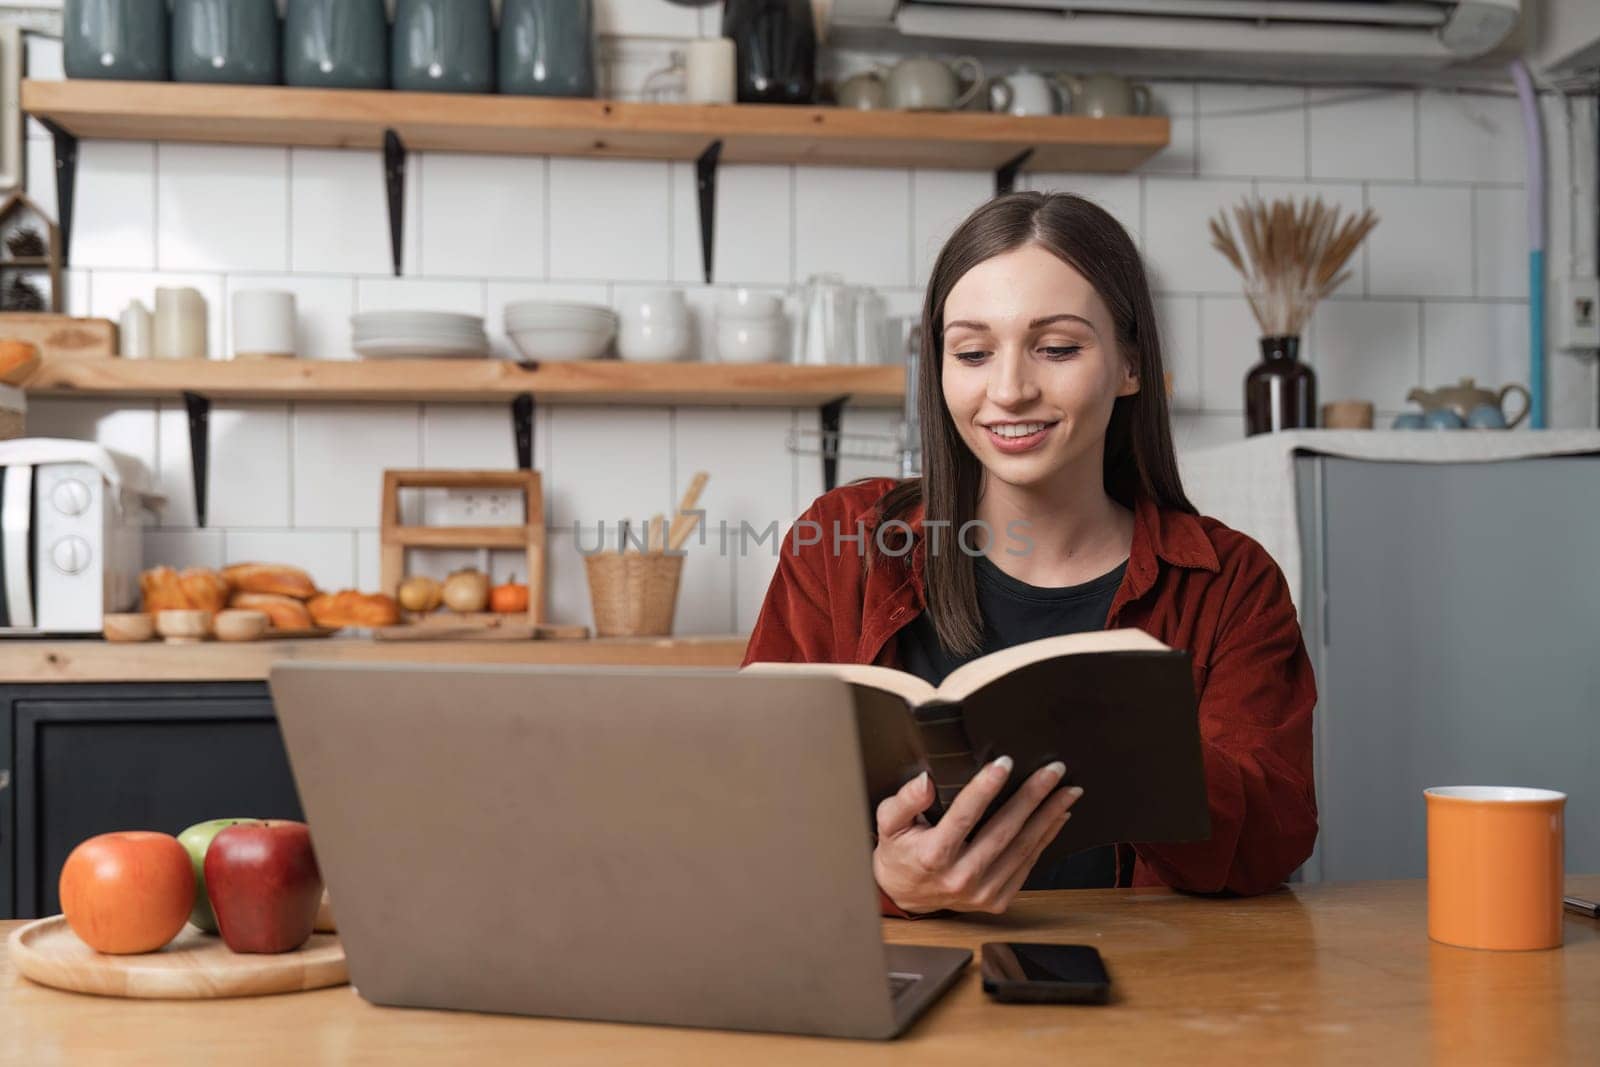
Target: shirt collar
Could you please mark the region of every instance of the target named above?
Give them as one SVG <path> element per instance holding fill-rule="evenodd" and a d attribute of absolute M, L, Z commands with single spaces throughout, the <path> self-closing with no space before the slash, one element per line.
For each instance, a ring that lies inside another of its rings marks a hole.
<path fill-rule="evenodd" d="M 1141 598 L 1154 587 L 1159 573 L 1158 561 L 1180 568 L 1219 572 L 1220 565 L 1216 552 L 1197 516 L 1181 511 L 1160 508 L 1152 499 L 1142 495 L 1136 500 L 1134 529 L 1124 587 L 1117 599 L 1123 601 Z M 924 504 L 920 500 L 905 518 L 916 538 L 909 558 L 907 582 L 914 588 L 919 602 L 925 602 L 924 582 L 926 555 L 926 540 L 923 535 Z M 941 550 L 953 543 L 954 531 L 942 530 L 940 538 Z M 898 544 L 903 533 L 885 532 L 884 542 L 891 546 Z"/>

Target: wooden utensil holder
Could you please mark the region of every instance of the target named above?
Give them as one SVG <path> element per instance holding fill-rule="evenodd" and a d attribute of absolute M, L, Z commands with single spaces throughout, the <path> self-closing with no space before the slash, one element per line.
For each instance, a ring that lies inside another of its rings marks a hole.
<path fill-rule="evenodd" d="M 405 569 L 405 553 L 408 548 L 467 548 L 518 549 L 526 552 L 529 605 L 526 622 L 535 625 L 545 622 L 545 536 L 541 480 L 536 471 L 412 470 L 387 470 L 384 476 L 380 537 L 380 576 L 383 592 L 396 597 Z M 525 518 L 523 525 L 478 527 L 434 526 L 407 526 L 400 521 L 400 489 L 478 489 L 521 492 L 524 498 Z"/>
<path fill-rule="evenodd" d="M 684 556 L 660 552 L 622 552 L 606 551 L 587 554 L 585 561 L 597 636 L 669 636 L 672 632 L 676 600 Z"/>

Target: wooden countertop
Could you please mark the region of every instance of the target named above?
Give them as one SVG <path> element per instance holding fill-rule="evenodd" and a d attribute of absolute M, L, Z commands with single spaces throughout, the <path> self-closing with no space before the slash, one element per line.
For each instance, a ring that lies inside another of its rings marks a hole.
<path fill-rule="evenodd" d="M 358 662 L 504 663 L 585 664 L 714 667 L 738 667 L 748 640 L 744 635 L 661 638 L 607 638 L 576 640 L 388 642 L 357 638 L 168 645 L 161 643 L 111 643 L 100 640 L 0 641 L 0 683 L 42 683 L 213 681 L 265 681 L 271 664 L 283 660 Z"/>
<path fill-rule="evenodd" d="M 1600 1063 L 1600 922 L 1568 913 L 1564 948 L 1545 952 L 1481 952 L 1434 944 L 1426 938 L 1424 881 L 1309 885 L 1246 900 L 1202 899 L 1156 889 L 1024 894 L 1006 917 L 883 924 L 889 941 L 977 947 L 987 940 L 1038 940 L 1094 944 L 1112 972 L 1116 1002 L 1104 1007 L 999 1005 L 984 997 L 975 964 L 905 1037 L 887 1044 L 373 1007 L 347 987 L 307 993 L 211 1002 L 140 1002 L 76 995 L 33 985 L 0 959 L 0 1017 L 6 1020 L 0 1060 L 22 1064 L 116 1063 L 121 1067 L 218 1063 L 245 1057 L 257 1064 L 551 1063 L 952 1064 L 1055 1062 L 1134 1064 L 1275 1063 Z M 1568 892 L 1600 897 L 1600 874 L 1568 879 Z M 0 923 L 1 938 L 17 923 Z"/>

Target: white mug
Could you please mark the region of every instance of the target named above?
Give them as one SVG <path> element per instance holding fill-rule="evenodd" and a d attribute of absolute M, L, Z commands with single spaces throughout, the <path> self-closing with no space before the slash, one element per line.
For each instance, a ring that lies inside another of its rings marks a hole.
<path fill-rule="evenodd" d="M 205 299 L 196 289 L 187 288 L 157 288 L 156 293 L 153 357 L 163 359 L 207 359 L 207 315 Z"/>
<path fill-rule="evenodd" d="M 717 37 L 694 40 L 688 43 L 684 52 L 685 84 L 685 97 L 688 102 L 702 104 L 732 104 L 736 99 L 735 44 L 730 38 Z"/>
<path fill-rule="evenodd" d="M 234 294 L 232 312 L 233 358 L 292 357 L 296 355 L 296 304 L 294 294 L 286 290 L 240 290 Z"/>

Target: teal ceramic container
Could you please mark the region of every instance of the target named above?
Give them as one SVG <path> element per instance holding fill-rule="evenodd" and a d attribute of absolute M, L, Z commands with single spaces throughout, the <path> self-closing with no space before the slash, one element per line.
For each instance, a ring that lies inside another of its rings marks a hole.
<path fill-rule="evenodd" d="M 564 97 L 595 97 L 596 89 L 592 0 L 504 0 L 499 37 L 498 85 L 501 93 Z"/>
<path fill-rule="evenodd" d="M 69 78 L 163 81 L 170 79 L 169 52 L 169 20 L 166 0 L 66 0 L 63 12 L 63 44 L 65 72 Z"/>
<path fill-rule="evenodd" d="M 173 11 L 172 62 L 174 81 L 186 82 L 242 84 L 280 84 L 280 28 L 275 0 L 175 0 Z"/>
<path fill-rule="evenodd" d="M 389 87 L 389 28 L 383 0 L 289 0 L 284 29 L 284 79 L 291 86 L 360 89 L 385 89 Z"/>
<path fill-rule="evenodd" d="M 493 92 L 495 84 L 495 51 L 493 17 L 489 0 L 398 0 L 392 39 L 391 63 L 393 87 L 398 90 L 476 93 Z"/>

